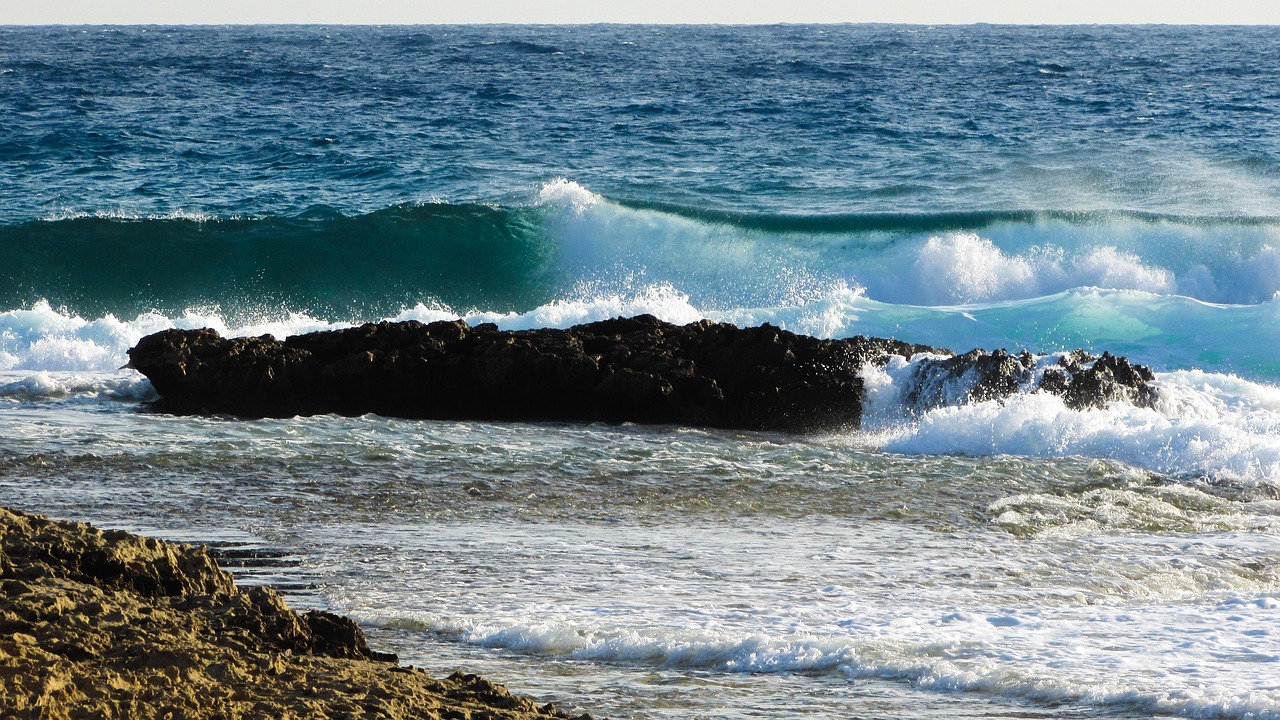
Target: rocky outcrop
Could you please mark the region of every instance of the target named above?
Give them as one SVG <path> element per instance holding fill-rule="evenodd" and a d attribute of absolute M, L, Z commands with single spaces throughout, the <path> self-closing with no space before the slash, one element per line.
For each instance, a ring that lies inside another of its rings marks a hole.
<path fill-rule="evenodd" d="M 1079 410 L 1104 407 L 1108 402 L 1117 401 L 1149 408 L 1158 396 L 1152 383 L 1155 375 L 1145 366 L 1132 364 L 1128 360 L 1105 353 L 1099 357 L 1078 350 L 1061 355 L 1046 368 L 1043 359 L 1025 351 L 1015 356 L 1001 349 L 991 353 L 976 349 L 962 355 L 925 359 L 916 363 L 912 379 L 904 400 L 910 408 L 919 411 L 941 406 L 1002 399 L 1019 392 L 1046 392 L 1061 396 L 1068 407 Z"/>
<path fill-rule="evenodd" d="M 569 717 L 475 676 L 458 674 L 439 681 L 416 669 L 396 666 L 394 657 L 369 650 L 361 629 L 350 619 L 324 612 L 294 613 L 270 588 L 239 589 L 204 550 L 71 522 L 59 522 L 0 508 L 0 717 L 15 718 L 125 717 L 134 718 L 257 718 L 261 717 L 478 718 L 521 720 Z"/>
<path fill-rule="evenodd" d="M 1147 367 L 1130 363 L 1127 358 L 1113 356 L 1105 352 L 1099 358 L 1078 350 L 1063 357 L 1056 368 L 1047 369 L 1040 383 L 1041 389 L 1062 394 L 1068 406 L 1078 409 L 1090 407 L 1100 408 L 1113 401 L 1125 402 L 1142 407 L 1151 407 L 1157 399 L 1157 392 L 1151 384 L 1155 374 Z"/>
<path fill-rule="evenodd" d="M 374 413 L 399 417 L 664 423 L 751 429 L 810 429 L 858 422 L 862 393 L 859 371 L 864 361 L 888 353 L 908 354 L 930 348 L 892 341 L 863 338 L 835 341 L 796 335 L 768 325 L 746 329 L 706 321 L 678 327 L 647 315 L 558 329 L 501 332 L 493 325 L 468 326 L 465 322 L 381 323 L 278 340 L 271 337 L 224 339 L 212 330 L 171 330 L 143 338 L 130 352 L 130 365 L 150 377 L 166 410 L 276 417 L 334 412 L 351 415 Z"/>
<path fill-rule="evenodd" d="M 804 431 L 859 426 L 864 392 L 861 372 L 866 363 L 885 363 L 889 357 L 929 353 L 946 357 L 920 363 L 915 403 L 923 408 L 948 401 L 933 388 L 964 379 L 971 384 L 970 400 L 992 399 L 1038 388 L 1062 395 L 1072 407 L 1098 406 L 1113 399 L 1150 403 L 1150 371 L 1107 355 L 1095 362 L 1082 356 L 1052 373 L 1037 373 L 1033 356 L 977 351 L 957 356 L 944 350 L 887 339 L 860 337 L 830 341 L 794 334 L 769 325 L 745 329 L 706 320 L 678 327 L 647 315 L 555 329 L 502 332 L 493 324 L 386 322 L 277 340 L 271 336 L 225 339 L 212 330 L 169 330 L 143 338 L 130 352 L 130 365 L 148 376 L 161 397 L 160 409 L 182 413 L 222 413 L 249 417 L 370 413 L 411 418 L 663 423 L 730 428 Z"/>

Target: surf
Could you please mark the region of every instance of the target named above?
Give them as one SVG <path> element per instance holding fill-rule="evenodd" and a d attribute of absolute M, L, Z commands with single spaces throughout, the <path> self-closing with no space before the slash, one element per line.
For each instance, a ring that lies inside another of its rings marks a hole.
<path fill-rule="evenodd" d="M 130 380 L 58 379 L 116 374 L 139 337 L 164 329 L 211 327 L 224 336 L 289 335 L 382 320 L 493 322 L 502 330 L 559 327 L 646 313 L 680 325 L 706 318 L 748 327 L 768 322 L 793 332 L 825 338 L 872 335 L 965 351 L 975 347 L 1047 354 L 1076 349 L 1125 355 L 1156 370 L 1167 403 L 1154 409 L 1069 410 L 1040 395 L 1022 394 L 1005 401 L 905 412 L 907 368 L 866 369 L 869 393 L 888 409 L 853 441 L 895 453 L 1101 457 L 1189 481 L 1268 486 L 1280 478 L 1280 412 L 1272 396 L 1280 375 L 1280 224 L 1268 217 L 1193 218 L 1135 213 L 990 213 L 827 217 L 737 216 L 612 200 L 568 179 L 555 179 L 506 204 L 413 204 L 349 217 L 322 207 L 294 217 L 75 215 L 0 227 L 6 272 L 0 292 L 11 308 L 0 313 L 0 367 L 7 379 L 0 397 L 100 396 L 133 402 L 146 395 Z"/>
<path fill-rule="evenodd" d="M 922 214 L 753 215 L 606 198 L 570 180 L 555 179 L 508 203 L 411 203 L 351 217 L 320 205 L 293 216 L 207 216 L 195 212 L 143 217 L 121 212 L 59 214 L 48 219 L 0 226 L 0 307 L 28 306 L 41 299 L 79 313 L 117 314 L 215 305 L 247 316 L 266 305 L 353 321 L 373 319 L 416 304 L 434 302 L 465 311 L 525 312 L 591 287 L 621 294 L 645 285 L 669 284 L 711 311 L 811 301 L 837 284 L 862 288 L 872 300 L 899 305 L 936 307 L 1033 299 L 1082 288 L 1136 291 L 1220 304 L 1251 305 L 1269 302 L 1280 290 L 1280 218 L 1252 216 L 1201 217 L 1129 212 L 1068 212 L 1026 211 Z"/>

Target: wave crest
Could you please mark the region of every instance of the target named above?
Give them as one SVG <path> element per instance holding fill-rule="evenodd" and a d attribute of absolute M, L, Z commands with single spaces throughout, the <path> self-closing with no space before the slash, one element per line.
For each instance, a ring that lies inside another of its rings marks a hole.
<path fill-rule="evenodd" d="M 203 304 L 252 315 L 258 303 L 337 320 L 372 320 L 421 303 L 475 308 L 490 312 L 524 312 L 568 296 L 585 284 L 622 294 L 639 284 L 669 284 L 703 307 L 720 311 L 812 301 L 838 284 L 863 288 L 872 300 L 906 306 L 946 306 L 1034 299 L 1080 288 L 1131 290 L 1231 304 L 1263 304 L 1280 292 L 1280 218 L 1185 218 L 1124 213 L 1040 213 L 1028 211 L 934 215 L 758 216 L 610 200 L 569 179 L 558 178 L 540 186 L 526 202 L 507 205 L 429 203 L 401 205 L 350 218 L 321 207 L 294 217 L 216 218 L 191 212 L 144 218 L 124 212 L 65 213 L 54 219 L 0 227 L 0 307 L 28 306 L 41 298 L 83 314 L 135 314 L 155 309 L 170 313 Z"/>

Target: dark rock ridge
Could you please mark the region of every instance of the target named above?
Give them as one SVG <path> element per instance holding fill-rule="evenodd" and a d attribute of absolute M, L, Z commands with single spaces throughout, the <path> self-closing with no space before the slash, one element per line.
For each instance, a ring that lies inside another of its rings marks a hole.
<path fill-rule="evenodd" d="M 1150 408 L 1157 398 L 1156 389 L 1150 384 L 1155 375 L 1145 366 L 1132 364 L 1125 358 L 1104 353 L 1096 357 L 1078 349 L 1061 356 L 1053 366 L 1037 371 L 1041 359 L 1026 351 L 1014 356 L 1001 349 L 991 353 L 976 349 L 967 353 L 939 359 L 928 359 L 917 364 L 905 401 L 910 408 L 923 411 L 935 407 L 1005 398 L 1017 392 L 1032 391 L 1046 392 L 1062 396 L 1065 404 L 1074 409 L 1101 408 L 1113 400 Z"/>
<path fill-rule="evenodd" d="M 969 388 L 962 400 L 986 400 L 1037 389 L 1060 394 L 1073 408 L 1100 406 L 1113 399 L 1147 405 L 1154 400 L 1150 370 L 1107 354 L 1098 360 L 1076 352 L 1050 371 L 1037 372 L 1035 357 L 977 350 L 961 355 L 896 340 L 860 337 L 832 341 L 794 334 L 769 325 L 746 328 L 705 320 L 680 327 L 643 314 L 560 329 L 500 331 L 492 324 L 389 322 L 296 336 L 280 341 L 271 336 L 225 339 L 213 330 L 169 330 L 147 336 L 129 351 L 130 366 L 148 376 L 161 397 L 158 408 L 177 413 L 221 413 L 250 417 L 283 417 L 329 413 L 356 415 L 368 413 L 410 418 L 664 423 L 729 428 L 807 431 L 859 426 L 864 392 L 860 371 L 868 363 L 884 364 L 893 355 L 908 357 L 921 352 L 950 356 L 918 363 L 910 404 L 925 410 L 956 397 L 956 383 Z"/>

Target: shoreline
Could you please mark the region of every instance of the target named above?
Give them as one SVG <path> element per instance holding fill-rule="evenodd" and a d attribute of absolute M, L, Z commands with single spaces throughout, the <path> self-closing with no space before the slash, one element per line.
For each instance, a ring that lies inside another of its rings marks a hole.
<path fill-rule="evenodd" d="M 395 656 L 370 650 L 359 627 L 350 619 L 322 611 L 295 612 L 269 587 L 240 588 L 204 549 L 0 507 L 0 709 L 13 718 L 119 717 L 250 718 L 323 717 L 358 713 L 365 718 L 412 718 L 523 720 L 572 717 L 552 706 L 519 696 L 480 676 L 459 672 L 439 680 L 412 666 L 400 666 Z"/>

